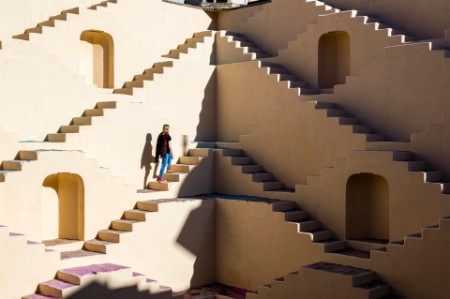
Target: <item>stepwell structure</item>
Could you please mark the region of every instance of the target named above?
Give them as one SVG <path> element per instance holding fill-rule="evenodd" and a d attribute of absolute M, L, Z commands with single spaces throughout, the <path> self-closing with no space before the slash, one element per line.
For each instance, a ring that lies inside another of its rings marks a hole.
<path fill-rule="evenodd" d="M 326 0 L 279 0 L 237 9 L 212 11 L 155 0 L 36 0 L 25 3 L 7 0 L 0 11 L 0 112 L 0 256 L 1 298 L 183 298 L 185 291 L 217 282 L 239 290 L 242 298 L 435 298 L 450 298 L 450 171 L 450 3 L 446 0 Z M 155 181 L 158 165 L 153 162 L 157 137 L 164 123 L 170 124 L 175 162 L 162 184 Z"/>

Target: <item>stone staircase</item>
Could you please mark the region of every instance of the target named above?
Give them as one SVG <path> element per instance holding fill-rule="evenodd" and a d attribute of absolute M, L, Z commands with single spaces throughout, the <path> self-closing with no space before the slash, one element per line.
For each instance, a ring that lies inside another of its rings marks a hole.
<path fill-rule="evenodd" d="M 214 32 L 212 31 L 203 31 L 205 32 L 200 32 L 194 33 L 192 37 L 186 39 L 184 43 L 177 46 L 177 48 L 175 49 L 170 50 L 168 54 L 161 55 L 163 56 L 161 57 L 176 59 L 180 59 L 181 55 L 185 54 L 189 54 L 191 48 L 192 49 L 196 49 L 199 43 L 205 42 L 204 41 L 206 37 L 210 37 L 212 36 Z"/>
<path fill-rule="evenodd" d="M 54 279 L 39 283 L 36 293 L 25 296 L 21 299 L 40 299 L 63 298 L 69 298 L 76 293 L 81 294 L 85 293 L 86 298 L 95 298 L 95 295 L 99 296 L 103 296 L 108 293 L 116 292 L 126 288 L 132 291 L 135 295 L 140 294 L 139 298 L 151 298 L 151 295 L 158 294 L 158 298 L 172 298 L 172 288 L 159 285 L 156 280 L 146 278 L 144 275 L 134 272 L 128 267 L 110 263 L 105 263 L 64 269 L 57 271 Z M 105 286 L 99 290 L 95 290 L 92 286 L 93 283 L 113 285 L 113 289 Z M 147 296 L 142 296 L 143 292 Z"/>
<path fill-rule="evenodd" d="M 323 227 L 323 226 L 319 221 L 308 216 L 307 212 L 298 208 L 294 202 L 290 201 L 276 201 L 272 203 L 272 209 L 274 212 L 283 213 L 285 221 L 291 223 L 297 227 L 297 233 L 304 235 L 309 235 L 313 243 L 318 245 L 322 248 L 323 252 L 335 252 L 344 249 L 346 245 L 345 241 L 339 240 L 336 238 L 333 232 Z"/>
<path fill-rule="evenodd" d="M 264 170 L 263 166 L 257 164 L 249 157 L 245 153 L 242 149 L 232 148 L 220 148 L 215 150 L 220 151 L 223 157 L 230 161 L 231 165 L 241 168 L 241 171 L 244 175 L 252 177 L 252 182 L 261 186 L 261 190 L 266 191 L 291 192 L 295 190 L 286 188 L 283 184 L 276 179 L 272 174 Z"/>
<path fill-rule="evenodd" d="M 19 151 L 14 159 L 15 160 L 3 160 L 0 165 L 0 182 L 5 182 L 8 175 L 17 173 L 21 171 L 24 164 L 25 164 L 31 161 L 36 161 L 37 159 L 37 152 L 33 151 Z"/>
<path fill-rule="evenodd" d="M 268 58 L 272 56 L 267 53 L 254 43 L 242 34 L 235 32 L 221 30 L 219 33 L 219 37 L 225 38 L 228 43 L 233 43 L 234 47 L 242 51 L 242 54 L 249 57 L 249 60 L 254 60 Z"/>
<path fill-rule="evenodd" d="M 247 293 L 246 299 L 278 298 L 276 293 L 292 294 L 296 294 L 297 298 L 309 298 L 308 296 L 304 297 L 303 294 L 308 294 L 308 284 L 311 279 L 319 278 L 325 288 L 321 291 L 321 295 L 326 292 L 328 296 L 334 295 L 340 297 L 351 294 L 351 299 L 359 299 L 365 298 L 369 299 L 388 298 L 404 298 L 402 297 L 390 297 L 390 286 L 378 279 L 376 273 L 370 270 L 343 265 L 323 262 L 318 262 L 313 264 L 303 266 L 297 271 L 275 280 L 269 285 L 260 286 L 255 293 Z"/>
<path fill-rule="evenodd" d="M 67 21 L 68 17 L 69 14 L 73 14 L 78 15 L 79 13 L 79 9 L 78 7 L 70 9 L 64 10 L 60 14 L 55 16 L 51 16 L 48 20 L 37 24 L 35 27 L 26 29 L 23 34 L 14 35 L 13 38 L 18 39 L 29 41 L 31 37 L 32 34 L 42 34 L 44 31 L 44 27 L 55 27 L 57 23 L 57 21 Z"/>
<path fill-rule="evenodd" d="M 188 150 L 188 155 L 179 157 L 179 163 L 173 164 L 171 166 L 171 172 L 165 172 L 163 176 L 164 181 L 162 182 L 152 181 L 148 182 L 147 187 L 148 189 L 156 191 L 168 191 L 171 184 L 179 184 L 187 177 L 189 172 L 198 165 L 200 164 L 201 160 L 208 156 L 211 150 L 207 148 L 197 148 Z"/>
<path fill-rule="evenodd" d="M 117 2 L 117 0 L 106 0 L 108 1 L 103 1 L 97 4 L 93 5 L 89 7 L 88 8 L 88 9 L 95 10 L 99 9 L 100 8 L 106 8 L 111 4 L 116 4 Z"/>
<path fill-rule="evenodd" d="M 169 67 L 173 67 L 173 61 L 165 61 L 161 62 L 154 63 L 152 67 L 144 70 L 142 74 L 136 75 L 134 76 L 132 81 L 125 82 L 121 89 L 114 89 L 113 93 L 120 94 L 133 95 L 133 88 L 140 88 L 144 87 L 146 81 L 152 81 L 158 76 L 164 74 L 164 68 Z"/>
<path fill-rule="evenodd" d="M 151 213 L 154 213 L 158 211 L 158 201 L 151 200 L 147 201 L 138 201 L 134 209 L 128 210 L 123 213 L 122 218 L 112 221 L 109 228 L 100 231 L 95 239 L 85 241 L 82 250 L 65 251 L 61 252 L 61 259 L 65 259 L 95 255 L 97 253 L 106 254 L 115 247 L 119 245 L 122 239 L 126 238 L 126 236 L 136 230 L 136 226 L 141 222 L 145 222 L 151 217 Z"/>
<path fill-rule="evenodd" d="M 65 142 L 67 134 L 76 133 L 80 133 L 80 126 L 92 125 L 92 117 L 102 116 L 104 112 L 103 109 L 116 109 L 116 101 L 107 101 L 105 102 L 98 102 L 94 109 L 88 109 L 84 111 L 83 116 L 79 117 L 74 117 L 69 125 L 60 126 L 58 133 L 54 133 L 48 134 L 44 141 L 48 142 Z M 5 182 L 7 176 L 11 174 L 15 174 L 21 171 L 24 166 L 29 162 L 38 160 L 38 156 L 36 151 L 28 150 L 20 150 L 13 160 L 3 160 L 0 165 L 0 182 Z"/>
<path fill-rule="evenodd" d="M 74 117 L 71 121 L 69 125 L 64 125 L 60 127 L 57 133 L 51 133 L 46 136 L 45 141 L 50 142 L 65 142 L 66 140 L 67 134 L 80 133 L 80 126 L 88 126 L 92 125 L 92 118 L 95 117 L 104 116 L 104 109 L 116 109 L 116 101 L 106 101 L 104 102 L 98 102 L 93 109 L 86 109 L 80 117 Z"/>
<path fill-rule="evenodd" d="M 439 224 L 430 226 L 424 227 L 421 232 L 416 233 L 405 236 L 403 240 L 389 242 L 386 246 L 372 251 L 375 255 L 383 255 L 390 252 L 390 251 L 395 252 L 400 249 L 404 248 L 409 244 L 413 244 L 417 242 L 423 241 L 430 236 L 438 232 L 444 226 L 448 226 L 450 223 L 450 216 L 440 217 Z"/>

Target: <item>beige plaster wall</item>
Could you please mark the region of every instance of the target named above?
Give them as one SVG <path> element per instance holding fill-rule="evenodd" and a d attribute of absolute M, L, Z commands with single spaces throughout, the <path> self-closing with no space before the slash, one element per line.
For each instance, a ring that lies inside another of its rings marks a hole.
<path fill-rule="evenodd" d="M 394 1 L 380 0 L 382 1 L 373 1 L 369 8 L 369 14 L 380 18 L 384 22 L 404 31 L 411 35 L 424 39 L 433 38 L 443 38 L 445 30 L 450 28 L 450 18 L 448 12 L 450 9 L 450 3 L 444 0 L 428 1 L 424 0 L 420 0 L 412 2 L 406 0 Z M 419 27 L 417 24 L 417 20 L 421 20 Z"/>
<path fill-rule="evenodd" d="M 215 220 L 215 200 L 204 200 L 193 198 L 182 201 L 161 203 L 158 206 L 158 212 L 148 214 L 147 221 L 133 226 L 133 232 L 122 236 L 120 244 L 113 247 L 108 256 L 117 263 L 132 267 L 135 272 L 145 273 L 147 277 L 155 279 L 162 285 L 170 286 L 176 291 L 186 290 L 190 287 L 204 285 L 215 281 L 215 266 L 216 246 L 215 233 L 216 227 Z"/>
<path fill-rule="evenodd" d="M 18 139 L 16 134 L 13 134 L 8 132 L 4 130 L 2 126 L 0 126 L 0 139 L 2 143 L 2 145 L 0 148 L 0 157 L 2 157 L 6 159 L 12 159 L 16 156 L 19 145 Z"/>
<path fill-rule="evenodd" d="M 126 187 L 119 178 L 111 176 L 111 172 L 107 169 L 99 167 L 95 161 L 86 159 L 82 153 L 75 151 L 65 151 L 52 150 L 39 152 L 37 161 L 28 162 L 23 165 L 22 171 L 8 175 L 5 183 L 0 183 L 1 205 L 1 218 L 12 230 L 27 234 L 31 239 L 41 240 L 43 236 L 49 236 L 51 232 L 47 223 L 42 221 L 43 211 L 48 212 L 48 207 L 41 206 L 45 203 L 44 197 L 49 200 L 47 191 L 43 184 L 45 179 L 50 175 L 60 173 L 66 173 L 77 174 L 81 179 L 85 191 L 79 194 L 84 196 L 84 206 L 77 211 L 84 214 L 84 231 L 81 235 L 86 239 L 93 239 L 99 230 L 109 226 L 110 222 L 115 219 L 119 219 L 124 211 L 132 208 L 136 201 L 135 188 Z M 44 215 L 49 218 L 59 216 L 53 212 Z M 20 211 L 20 213 L 11 213 L 11 211 Z M 57 223 L 56 219 L 53 223 Z"/>
<path fill-rule="evenodd" d="M 3 114 L 2 123 L 6 131 L 15 133 L 19 140 L 43 140 L 48 132 L 56 132 L 61 124 L 68 124 L 73 116 L 81 116 L 85 108 L 93 108 L 96 102 L 100 100 L 98 95 L 92 85 L 85 85 L 83 77 L 72 72 L 70 68 L 62 64 L 54 57 L 34 46 L 21 41 L 11 41 L 0 55 L 1 70 L 0 75 L 4 80 L 0 80 L 0 108 Z M 12 157 L 1 157 L 4 159 Z"/>
<path fill-rule="evenodd" d="M 2 298 L 8 299 L 19 298 L 27 294 L 34 293 L 37 281 L 44 281 L 52 278 L 58 266 L 59 256 L 59 252 L 45 252 L 44 244 L 38 243 L 27 243 L 27 236 L 15 233 L 10 235 L 11 232 L 8 227 L 0 226 L 0 238 L 1 242 L 0 253 L 0 257 L 2 261 L 2 271 L 0 271 L 0 278 L 2 282 Z"/>
<path fill-rule="evenodd" d="M 284 220 L 284 213 L 276 213 L 272 211 L 272 204 L 242 199 L 238 200 L 222 199 L 218 198 L 216 206 L 216 280 L 221 283 L 248 289 L 255 289 L 260 285 L 269 283 L 274 279 L 296 270 L 301 265 L 318 261 L 322 254 L 319 246 L 311 243 L 310 235 L 301 235 L 297 233 L 297 223 L 289 223 Z"/>
<path fill-rule="evenodd" d="M 375 59 L 355 77 L 348 77 L 346 85 L 339 85 L 335 87 L 335 94 L 330 97 L 330 101 L 338 103 L 383 134 L 394 140 L 409 140 L 410 134 L 424 131 L 426 124 L 435 123 L 447 115 L 447 103 L 450 75 L 449 60 L 445 58 L 442 51 L 430 51 L 428 42 L 387 48 L 384 55 Z"/>
<path fill-rule="evenodd" d="M 304 102 L 311 97 L 296 95 L 297 89 L 288 89 L 285 83 L 277 82 L 276 75 L 267 75 L 267 68 L 258 68 L 258 62 L 244 63 L 218 66 L 217 139 L 223 141 L 233 141 L 240 140 L 243 148 L 255 162 L 262 165 L 278 179 L 285 184 L 292 187 L 297 183 L 305 182 L 307 175 L 318 174 L 322 167 L 331 166 L 334 160 L 339 157 L 345 157 L 347 149 L 364 149 L 366 135 L 352 133 L 352 126 L 338 125 L 338 118 L 327 117 L 325 110 L 316 110 L 313 102 Z M 238 137 L 246 134 L 250 136 Z"/>
<path fill-rule="evenodd" d="M 356 11 L 344 11 L 344 12 L 316 17 L 318 22 L 308 26 L 305 32 L 298 33 L 296 38 L 288 43 L 288 47 L 280 51 L 278 56 L 274 60 L 289 69 L 292 73 L 297 75 L 304 79 L 313 87 L 319 87 L 318 80 L 319 76 L 319 72 L 328 72 L 326 64 L 321 71 L 319 68 L 319 41 L 321 37 L 329 32 L 340 31 L 346 32 L 349 36 L 350 42 L 349 58 L 350 62 L 350 72 L 346 75 L 355 75 L 359 73 L 361 68 L 373 61 L 373 57 L 383 55 L 385 47 L 397 45 L 401 44 L 401 36 L 391 36 L 386 29 L 382 30 L 375 30 L 375 24 L 365 25 L 362 17 L 356 17 Z"/>
<path fill-rule="evenodd" d="M 439 217 L 448 215 L 450 206 L 446 195 L 442 194 L 437 184 L 424 183 L 424 173 L 408 171 L 407 162 L 401 161 L 393 162 L 392 152 L 350 152 L 348 159 L 340 159 L 335 162 L 334 168 L 323 169 L 321 176 L 309 177 L 307 185 L 296 185 L 297 203 L 315 218 L 320 220 L 325 226 L 331 229 L 341 238 L 345 238 L 346 208 L 346 187 L 348 178 L 354 174 L 363 173 L 368 173 L 380 176 L 386 180 L 389 191 L 389 241 L 402 240 L 406 235 L 419 232 L 425 226 L 434 225 Z"/>
<path fill-rule="evenodd" d="M 89 157 L 98 160 L 100 165 L 111 169 L 114 175 L 124 177 L 126 183 L 132 185 L 137 189 L 142 189 L 147 181 L 154 180 L 155 166 L 154 162 L 157 137 L 161 131 L 163 123 L 170 124 L 174 157 L 173 163 L 176 163 L 180 156 L 187 154 L 187 148 L 192 147 L 191 142 L 198 140 L 215 140 L 215 90 L 216 86 L 215 77 L 215 67 L 204 64 L 179 61 L 174 61 L 174 68 L 165 68 L 164 74 L 160 75 L 153 81 L 147 81 L 144 88 L 136 88 L 132 97 L 126 96 L 118 98 L 117 109 L 105 109 L 104 116 L 93 119 L 93 125 L 80 128 L 80 133 L 68 135 L 66 143 L 56 144 L 26 144 L 30 148 L 41 147 L 83 150 Z M 206 164 L 203 171 L 199 171 L 194 174 L 208 181 L 210 173 Z M 195 184 L 200 190 L 207 191 L 211 188 L 206 184 Z"/>
<path fill-rule="evenodd" d="M 2 9 L 0 13 L 0 18 L 4 24 L 8 26 L 1 26 L 0 31 L 0 40 L 5 40 L 9 39 L 14 35 L 21 34 L 26 28 L 34 27 L 37 23 L 48 20 L 49 16 L 54 16 L 60 14 L 62 10 L 69 9 L 76 7 L 87 7 L 102 1 L 96 0 L 66 0 L 62 1 L 54 0 L 44 0 L 32 1 L 21 0 L 17 1 L 2 1 Z"/>
<path fill-rule="evenodd" d="M 86 30 L 96 30 L 105 32 L 112 37 L 114 52 L 114 87 L 121 87 L 124 82 L 132 79 L 135 74 L 141 74 L 143 66 L 149 66 L 153 63 L 161 60 L 161 55 L 166 54 L 180 44 L 184 43 L 185 39 L 191 37 L 193 33 L 213 29 L 215 25 L 214 15 L 209 15 L 201 10 L 191 9 L 186 9 L 180 6 L 158 1 L 132 0 L 134 1 L 122 1 L 97 10 L 81 9 L 79 15 L 70 15 L 68 21 L 59 23 L 53 28 L 44 28 L 44 34 L 34 34 L 29 42 L 47 51 L 60 59 L 62 63 L 70 65 L 76 73 L 81 71 L 82 61 L 80 35 Z"/>
<path fill-rule="evenodd" d="M 268 53 L 275 55 L 281 49 L 286 48 L 289 40 L 295 39 L 298 32 L 305 31 L 308 25 L 316 22 L 319 14 L 326 14 L 334 12 L 327 8 L 323 4 L 318 4 L 314 1 L 276 0 L 266 4 L 251 9 L 241 10 L 236 10 L 220 14 L 217 22 L 219 30 L 226 30 L 235 31 L 243 34 L 258 45 Z"/>
<path fill-rule="evenodd" d="M 432 229 L 425 228 L 422 232 L 422 238 L 407 238 L 404 246 L 389 246 L 387 252 L 375 252 L 372 261 L 372 268 L 383 279 L 389 282 L 394 291 L 408 298 L 414 299 L 427 298 L 445 298 L 449 292 L 448 285 L 443 282 L 448 277 L 449 265 L 448 253 L 449 247 L 449 231 L 450 227 L 448 218 L 440 220 L 440 227 Z"/>

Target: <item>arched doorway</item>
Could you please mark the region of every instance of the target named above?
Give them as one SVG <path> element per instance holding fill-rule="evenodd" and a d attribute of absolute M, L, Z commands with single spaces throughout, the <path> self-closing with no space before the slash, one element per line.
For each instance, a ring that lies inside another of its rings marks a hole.
<path fill-rule="evenodd" d="M 341 31 L 336 31 L 332 32 L 329 32 L 321 36 L 319 40 L 318 51 L 318 88 L 325 89 L 332 88 L 337 84 L 341 84 L 345 83 L 346 76 L 350 75 L 350 38 L 347 32 Z"/>
<path fill-rule="evenodd" d="M 389 240 L 389 189 L 387 181 L 381 176 L 368 173 L 354 174 L 348 179 L 346 189 L 346 239 L 368 239 L 384 241 Z"/>
<path fill-rule="evenodd" d="M 80 37 L 80 51 L 81 55 L 80 68 L 81 73 L 85 76 L 88 83 L 92 83 L 100 88 L 114 88 L 114 44 L 111 35 L 102 31 L 92 30 L 83 31 Z"/>
<path fill-rule="evenodd" d="M 70 173 L 58 173 L 47 176 L 43 183 L 44 190 L 43 195 L 42 211 L 43 219 L 43 239 L 54 239 L 58 238 L 63 239 L 80 240 L 84 240 L 84 184 L 82 179 L 79 175 Z M 56 224 L 57 228 L 54 227 Z"/>

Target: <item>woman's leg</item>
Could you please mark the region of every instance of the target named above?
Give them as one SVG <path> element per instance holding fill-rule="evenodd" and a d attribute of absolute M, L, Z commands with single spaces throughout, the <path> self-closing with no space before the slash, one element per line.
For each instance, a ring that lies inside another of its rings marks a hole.
<path fill-rule="evenodd" d="M 165 169 L 168 163 L 169 155 L 170 154 L 166 154 L 165 157 L 162 158 L 162 162 L 160 171 L 159 178 L 162 178 L 165 171 Z"/>
<path fill-rule="evenodd" d="M 172 157 L 173 157 L 171 153 L 166 155 L 169 157 L 168 158 L 167 170 L 169 171 L 170 170 L 172 161 Z"/>

